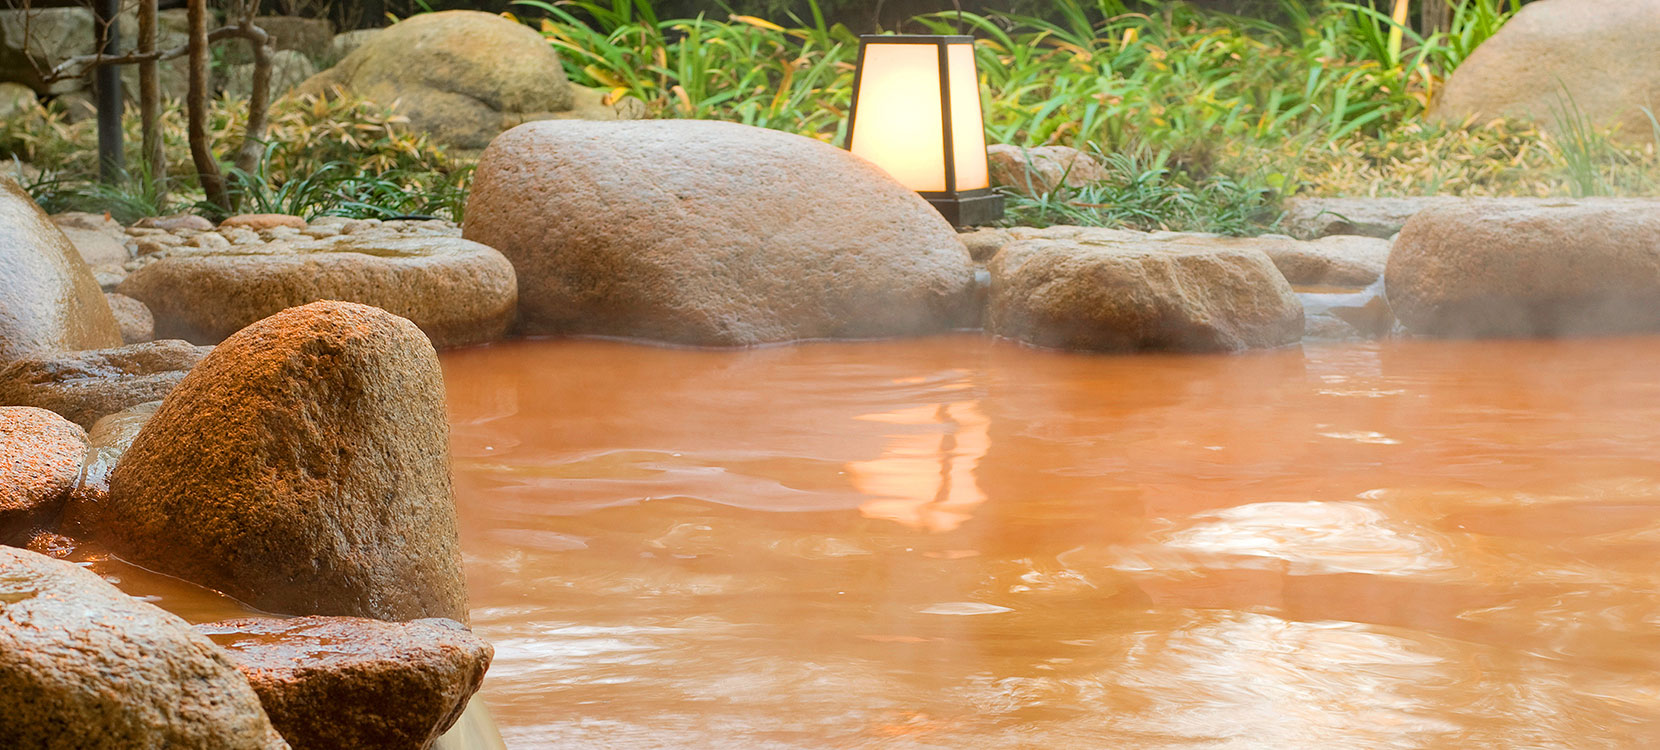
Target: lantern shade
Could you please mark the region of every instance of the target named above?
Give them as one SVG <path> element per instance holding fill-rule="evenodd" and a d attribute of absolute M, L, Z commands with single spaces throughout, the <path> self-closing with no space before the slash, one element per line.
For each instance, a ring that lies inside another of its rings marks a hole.
<path fill-rule="evenodd" d="M 972 37 L 949 35 L 869 35 L 861 37 L 848 139 L 849 150 L 883 168 L 898 181 L 921 194 L 956 226 L 986 223 L 1002 217 L 1002 197 L 990 189 L 984 131 Z"/>

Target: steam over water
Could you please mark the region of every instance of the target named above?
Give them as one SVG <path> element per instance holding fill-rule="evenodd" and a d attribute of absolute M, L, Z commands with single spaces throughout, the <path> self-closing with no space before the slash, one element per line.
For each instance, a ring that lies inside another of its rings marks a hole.
<path fill-rule="evenodd" d="M 445 354 L 457 489 L 475 627 L 499 649 L 483 694 L 509 745 L 636 748 L 1649 747 L 1660 741 L 1660 339 L 1553 342 L 1397 342 L 1231 356 L 1081 357 L 964 336 L 928 340 L 804 345 L 733 352 L 675 350 L 601 341 L 525 341 Z"/>

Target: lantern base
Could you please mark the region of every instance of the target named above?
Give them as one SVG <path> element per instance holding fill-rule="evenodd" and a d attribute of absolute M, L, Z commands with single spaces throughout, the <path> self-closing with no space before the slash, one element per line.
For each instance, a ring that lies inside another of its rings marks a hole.
<path fill-rule="evenodd" d="M 941 197 L 923 196 L 955 227 L 963 227 L 985 225 L 1002 219 L 1004 215 L 1004 199 L 1001 194 L 987 190 L 984 194 Z"/>

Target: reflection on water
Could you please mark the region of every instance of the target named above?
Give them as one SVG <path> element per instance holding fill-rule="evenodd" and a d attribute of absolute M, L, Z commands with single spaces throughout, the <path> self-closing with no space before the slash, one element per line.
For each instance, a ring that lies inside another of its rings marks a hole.
<path fill-rule="evenodd" d="M 813 344 L 734 352 L 663 349 L 603 341 L 527 341 L 446 353 L 457 492 L 475 628 L 498 647 L 483 693 L 510 747 L 743 748 L 1133 748 L 1650 747 L 1660 743 L 1660 396 L 1660 339 L 1537 342 L 1396 342 L 1225 357 L 1067 355 L 966 336 L 914 341 Z"/>

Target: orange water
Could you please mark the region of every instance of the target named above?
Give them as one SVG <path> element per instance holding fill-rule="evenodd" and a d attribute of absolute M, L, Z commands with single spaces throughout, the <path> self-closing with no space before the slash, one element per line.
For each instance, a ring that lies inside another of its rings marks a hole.
<path fill-rule="evenodd" d="M 971 335 L 924 340 L 803 345 L 734 352 L 675 350 L 604 341 L 526 341 L 446 353 L 456 486 L 475 628 L 497 646 L 484 694 L 511 747 L 718 748 L 1111 748 L 1658 747 L 1660 734 L 1660 339 L 1547 342 L 1393 342 L 1232 356 L 1091 356 L 1036 351 Z"/>

